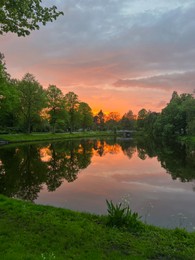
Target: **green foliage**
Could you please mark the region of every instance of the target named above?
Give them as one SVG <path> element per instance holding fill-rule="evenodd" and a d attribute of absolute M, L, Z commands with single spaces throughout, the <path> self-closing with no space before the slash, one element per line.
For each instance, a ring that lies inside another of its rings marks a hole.
<path fill-rule="evenodd" d="M 0 196 L 0 259 L 55 259 L 144 259 L 183 259 L 188 260 L 195 259 L 195 232 L 189 233 L 178 230 L 180 229 L 173 230 L 165 229 L 144 225 L 145 229 L 138 235 L 128 231 L 109 227 L 105 225 L 105 217 L 75 212 L 64 209 L 38 205 L 7 198 L 1 195 Z"/>
<path fill-rule="evenodd" d="M 139 128 L 143 128 L 145 124 L 145 119 L 147 118 L 148 112 L 147 110 L 143 108 L 144 109 L 142 109 L 138 112 L 137 123 L 137 127 Z"/>
<path fill-rule="evenodd" d="M 78 95 L 73 92 L 68 92 L 65 96 L 65 104 L 69 117 L 68 123 L 69 127 L 70 134 L 73 131 L 76 126 L 76 124 L 78 117 L 78 110 L 79 104 Z"/>
<path fill-rule="evenodd" d="M 15 86 L 16 85 L 16 81 L 11 80 L 9 75 L 7 72 L 3 54 L 1 52 L 0 54 L 0 127 L 4 127 L 6 131 L 7 126 L 8 127 L 13 127 L 15 122 L 16 116 L 16 112 L 19 104 L 18 93 Z"/>
<path fill-rule="evenodd" d="M 0 5 L 0 34 L 11 32 L 15 33 L 19 36 L 24 36 L 29 35 L 32 30 L 38 30 L 40 27 L 40 23 L 45 24 L 50 21 L 56 20 L 58 16 L 63 15 L 63 12 L 58 12 L 56 6 L 48 7 L 43 7 L 41 1 L 42 0 L 1 0 Z"/>
<path fill-rule="evenodd" d="M 78 109 L 79 119 L 79 123 L 81 127 L 83 130 L 83 131 L 87 129 L 87 128 L 91 128 L 93 123 L 93 117 L 92 110 L 88 104 L 84 102 L 80 102 L 79 105 Z"/>
<path fill-rule="evenodd" d="M 32 74 L 27 73 L 19 83 L 18 86 L 19 97 L 20 103 L 20 123 L 23 127 L 24 131 L 28 132 L 29 133 L 31 132 L 35 121 L 39 121 L 40 115 L 41 110 L 46 106 L 46 96 L 45 92 L 42 87 Z"/>
<path fill-rule="evenodd" d="M 176 91 L 174 91 L 171 99 L 167 106 L 163 109 L 161 113 L 150 112 L 145 116 L 144 123 L 144 129 L 147 133 L 151 135 L 164 137 L 170 139 L 174 138 L 179 135 L 194 134 L 195 129 L 194 125 L 195 117 L 195 100 L 192 94 L 185 93 L 178 95 Z M 138 127 L 140 123 L 138 118 Z"/>
<path fill-rule="evenodd" d="M 132 212 L 129 206 L 123 206 L 123 204 L 121 203 L 114 205 L 112 201 L 110 201 L 106 200 L 107 205 L 108 217 L 108 225 L 115 227 L 124 227 L 131 230 L 139 229 L 141 226 L 140 218 L 142 218 L 136 212 Z"/>
<path fill-rule="evenodd" d="M 130 109 L 127 113 L 125 113 L 120 121 L 120 125 L 122 129 L 131 130 L 135 128 L 136 118 L 136 117 Z"/>
<path fill-rule="evenodd" d="M 59 131 L 64 131 L 68 115 L 65 109 L 65 103 L 63 94 L 61 90 L 54 85 L 50 85 L 46 91 L 47 97 L 47 110 L 49 117 L 49 121 L 52 127 L 52 132 L 55 133 L 56 131 L 56 127 L 58 127 L 58 133 L 61 126 L 62 129 Z"/>

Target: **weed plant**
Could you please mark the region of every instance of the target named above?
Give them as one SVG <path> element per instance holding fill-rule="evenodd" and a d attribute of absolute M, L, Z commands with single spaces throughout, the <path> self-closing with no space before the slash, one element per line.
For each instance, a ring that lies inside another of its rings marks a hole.
<path fill-rule="evenodd" d="M 128 205 L 126 206 L 125 206 L 121 203 L 114 205 L 111 199 L 111 201 L 106 200 L 107 206 L 108 217 L 107 220 L 107 224 L 110 226 L 121 228 L 126 228 L 129 230 L 135 230 L 137 231 L 141 229 L 142 224 L 140 220 L 141 216 L 139 216 L 137 212 L 132 212 L 132 211 Z"/>

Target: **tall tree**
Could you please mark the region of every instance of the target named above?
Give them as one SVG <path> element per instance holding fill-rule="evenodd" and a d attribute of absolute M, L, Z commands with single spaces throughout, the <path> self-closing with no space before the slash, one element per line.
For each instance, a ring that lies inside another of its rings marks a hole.
<path fill-rule="evenodd" d="M 36 30 L 40 28 L 40 24 L 41 22 L 44 26 L 47 22 L 51 22 L 57 18 L 58 16 L 64 13 L 57 11 L 57 6 L 45 7 L 42 6 L 42 0 L 0 0 L 0 34 L 11 32 L 15 33 L 19 36 L 24 36 L 29 35 L 32 30 Z"/>
<path fill-rule="evenodd" d="M 118 125 L 118 123 L 120 119 L 120 114 L 117 112 L 110 112 L 106 117 L 106 125 L 108 129 L 112 130 L 116 130 Z"/>
<path fill-rule="evenodd" d="M 21 113 L 21 118 L 24 124 L 24 128 L 29 134 L 32 130 L 33 124 L 36 120 L 36 119 L 40 118 L 40 111 L 45 107 L 46 103 L 46 97 L 45 92 L 42 87 L 32 74 L 26 73 L 21 82 L 19 82 L 18 86 L 20 103 Z"/>
<path fill-rule="evenodd" d="M 94 118 L 94 122 L 98 128 L 99 130 L 103 130 L 105 125 L 105 115 L 101 109 L 96 116 Z"/>
<path fill-rule="evenodd" d="M 128 112 L 124 114 L 120 122 L 121 125 L 123 129 L 133 130 L 132 129 L 134 128 L 135 124 L 136 117 L 133 113 L 132 110 L 129 110 Z"/>
<path fill-rule="evenodd" d="M 6 66 L 4 58 L 4 54 L 0 53 L 0 126 L 5 127 L 11 127 L 13 126 L 14 116 L 15 111 L 18 104 L 18 97 L 16 88 L 13 80 L 11 80 L 9 74 L 7 73 Z"/>
<path fill-rule="evenodd" d="M 65 96 L 65 103 L 67 111 L 69 115 L 69 130 L 71 134 L 73 130 L 75 128 L 76 122 L 78 115 L 78 110 L 79 104 L 78 95 L 77 95 L 73 92 L 68 92 Z"/>
<path fill-rule="evenodd" d="M 47 103 L 48 111 L 50 118 L 50 123 L 52 127 L 52 132 L 55 133 L 56 128 L 56 124 L 60 121 L 65 120 L 65 114 L 64 99 L 62 91 L 54 85 L 50 85 L 46 91 L 47 97 Z"/>
<path fill-rule="evenodd" d="M 78 111 L 79 115 L 79 119 L 81 127 L 84 130 L 82 131 L 86 130 L 86 129 L 91 127 L 93 123 L 93 117 L 92 110 L 88 104 L 84 102 L 82 102 L 79 104 Z"/>
<path fill-rule="evenodd" d="M 145 123 L 145 120 L 148 114 L 148 111 L 144 108 L 142 109 L 138 112 L 137 123 L 137 127 L 139 128 L 143 128 Z"/>

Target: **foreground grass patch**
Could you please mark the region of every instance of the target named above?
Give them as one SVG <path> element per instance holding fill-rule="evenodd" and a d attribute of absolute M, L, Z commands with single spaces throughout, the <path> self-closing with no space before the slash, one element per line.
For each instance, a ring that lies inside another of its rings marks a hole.
<path fill-rule="evenodd" d="M 29 203 L 0 196 L 0 259 L 190 259 L 195 259 L 195 233 L 189 233 L 180 229 L 170 230 L 162 229 L 151 226 L 143 225 L 145 227 L 140 231 L 129 232 L 127 229 L 120 229 L 107 226 L 107 217 L 75 212 L 69 210 L 45 206 L 36 205 Z"/>

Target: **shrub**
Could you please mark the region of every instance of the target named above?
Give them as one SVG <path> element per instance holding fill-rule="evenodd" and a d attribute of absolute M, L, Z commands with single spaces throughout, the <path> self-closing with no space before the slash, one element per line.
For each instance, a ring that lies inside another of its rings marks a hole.
<path fill-rule="evenodd" d="M 138 229 L 140 228 L 142 223 L 141 223 L 140 219 L 142 217 L 137 214 L 139 213 L 134 212 L 133 213 L 129 207 L 130 206 L 123 206 L 123 204 L 121 203 L 114 205 L 111 199 L 111 201 L 106 200 L 107 206 L 108 216 L 108 220 L 107 224 L 114 227 L 124 227 L 128 229 Z"/>

